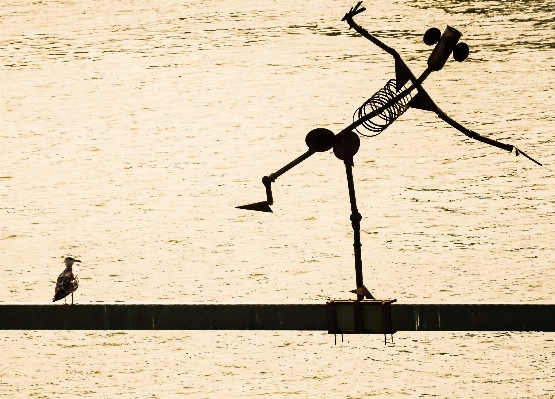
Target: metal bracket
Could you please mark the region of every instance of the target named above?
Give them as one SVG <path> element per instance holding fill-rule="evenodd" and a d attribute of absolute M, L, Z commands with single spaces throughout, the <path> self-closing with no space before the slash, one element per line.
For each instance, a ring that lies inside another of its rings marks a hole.
<path fill-rule="evenodd" d="M 331 300 L 326 303 L 326 310 L 328 330 L 328 334 L 389 334 L 393 335 L 396 331 L 393 328 L 391 314 L 391 304 L 397 301 L 396 299 L 376 299 L 372 300 Z"/>

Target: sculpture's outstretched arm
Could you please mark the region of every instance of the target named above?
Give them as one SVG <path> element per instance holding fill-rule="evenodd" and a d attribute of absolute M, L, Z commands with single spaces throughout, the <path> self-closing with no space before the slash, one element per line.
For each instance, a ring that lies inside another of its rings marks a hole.
<path fill-rule="evenodd" d="M 512 145 L 508 144 L 501 143 L 501 142 L 484 137 L 473 131 L 466 128 L 448 116 L 442 111 L 438 108 L 435 112 L 440 118 L 464 134 L 468 137 L 473 139 L 499 148 L 510 152 L 514 149 L 517 156 L 521 154 L 535 163 L 542 166 L 542 164 L 529 156 L 525 153 Z"/>

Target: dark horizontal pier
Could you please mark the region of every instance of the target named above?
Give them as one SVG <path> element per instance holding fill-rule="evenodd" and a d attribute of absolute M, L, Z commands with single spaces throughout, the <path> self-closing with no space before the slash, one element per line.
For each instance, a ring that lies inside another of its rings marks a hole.
<path fill-rule="evenodd" d="M 0 304 L 0 329 L 7 330 L 286 330 L 329 331 L 326 304 L 119 304 L 83 304 L 69 305 L 47 304 Z M 405 304 L 393 303 L 390 307 L 390 329 L 395 331 L 555 331 L 555 304 Z M 335 322 L 337 331 L 354 330 L 354 305 L 344 303 L 335 307 Z M 362 302 L 362 316 L 364 326 L 378 323 L 375 329 L 381 329 L 382 307 Z"/>

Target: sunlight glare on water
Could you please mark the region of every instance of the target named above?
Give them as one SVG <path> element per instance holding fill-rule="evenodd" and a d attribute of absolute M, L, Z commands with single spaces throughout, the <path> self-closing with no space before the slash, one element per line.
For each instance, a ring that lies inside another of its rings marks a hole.
<path fill-rule="evenodd" d="M 274 182 L 274 214 L 240 211 L 235 206 L 264 200 L 265 192 L 260 180 L 305 152 L 304 135 L 317 126 L 338 132 L 352 121 L 353 111 L 395 75 L 392 57 L 356 34 L 340 18 L 357 2 L 229 1 L 206 2 L 86 1 L 47 1 L 7 2 L 0 5 L 0 122 L 0 302 L 49 303 L 65 253 L 81 258 L 81 285 L 75 296 L 77 302 L 203 302 L 304 303 L 346 298 L 355 286 L 349 201 L 344 166 L 330 153 L 316 154 Z M 467 138 L 429 112 L 410 109 L 377 138 L 361 138 L 361 149 L 355 157 L 354 178 L 361 220 L 365 285 L 379 298 L 396 298 L 403 303 L 552 302 L 555 289 L 553 212 L 553 90 L 555 86 L 555 24 L 551 2 L 364 1 L 367 11 L 355 18 L 362 26 L 399 52 L 417 77 L 425 68 L 431 49 L 421 39 L 427 28 L 454 26 L 471 49 L 469 58 L 460 64 L 451 59 L 423 85 L 444 113 L 481 135 L 514 145 L 540 161 L 543 166 Z M 384 347 L 379 337 L 352 337 L 337 347 L 329 335 L 291 332 L 178 333 L 32 332 L 4 331 L 0 394 L 74 398 L 75 394 L 110 397 L 117 393 L 126 397 L 171 396 L 213 397 L 220 392 L 239 397 L 392 397 L 428 395 L 443 397 L 555 397 L 549 374 L 553 369 L 553 335 L 512 333 L 397 334 L 395 345 Z"/>

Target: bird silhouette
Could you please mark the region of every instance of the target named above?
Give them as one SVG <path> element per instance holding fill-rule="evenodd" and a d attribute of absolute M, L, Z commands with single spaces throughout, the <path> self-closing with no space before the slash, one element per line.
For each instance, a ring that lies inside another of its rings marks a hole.
<path fill-rule="evenodd" d="M 66 267 L 64 271 L 59 275 L 57 280 L 55 290 L 55 294 L 51 302 L 54 302 L 65 298 L 71 293 L 72 303 L 73 306 L 73 292 L 79 287 L 79 282 L 78 271 L 76 267 L 74 269 L 73 264 L 77 262 L 81 263 L 81 261 L 69 256 L 64 259 Z M 67 304 L 67 299 L 65 299 L 65 303 Z"/>

